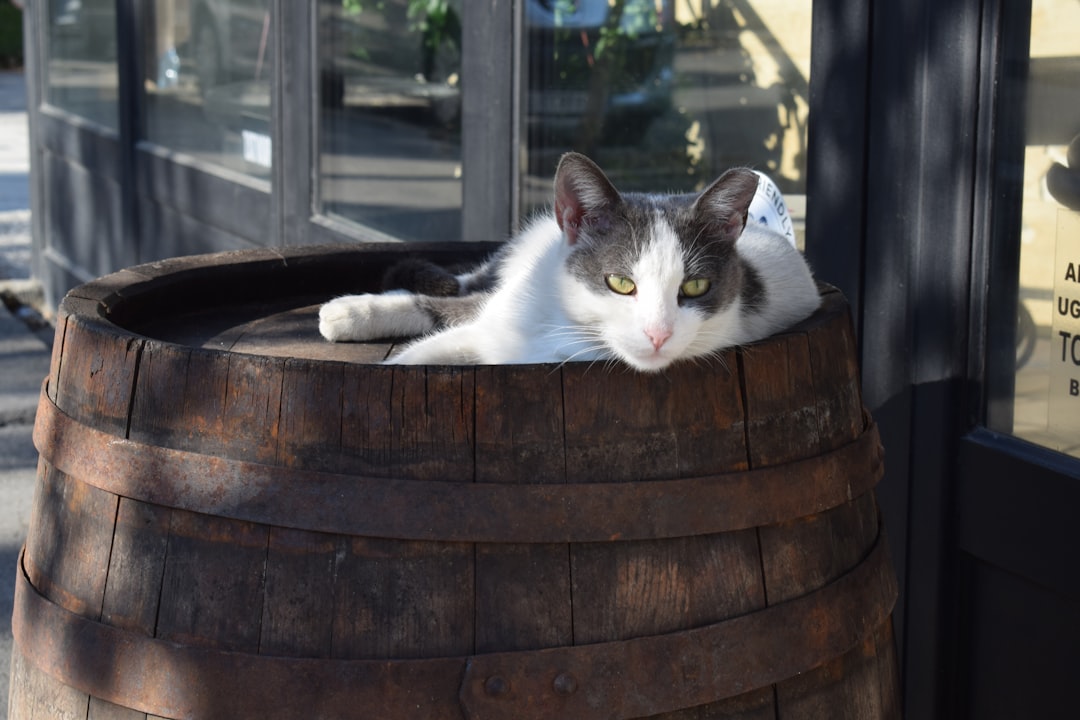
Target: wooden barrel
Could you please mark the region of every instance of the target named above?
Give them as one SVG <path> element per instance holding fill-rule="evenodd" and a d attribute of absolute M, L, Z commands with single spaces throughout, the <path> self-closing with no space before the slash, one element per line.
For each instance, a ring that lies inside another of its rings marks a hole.
<path fill-rule="evenodd" d="M 794 330 L 707 362 L 684 363 L 654 376 L 601 365 L 398 367 L 375 364 L 389 345 L 324 343 L 316 333 L 317 304 L 338 293 L 374 288 L 383 269 L 409 252 L 448 262 L 466 257 L 462 248 L 395 246 L 243 252 L 174 260 L 128 269 L 71 291 L 59 310 L 51 373 L 43 388 L 34 437 L 41 456 L 30 530 L 18 570 L 9 717 L 363 718 L 900 718 L 891 616 L 897 589 L 872 488 L 883 473 L 877 431 L 862 409 L 850 317 L 842 296 L 826 288 L 822 310 Z"/>

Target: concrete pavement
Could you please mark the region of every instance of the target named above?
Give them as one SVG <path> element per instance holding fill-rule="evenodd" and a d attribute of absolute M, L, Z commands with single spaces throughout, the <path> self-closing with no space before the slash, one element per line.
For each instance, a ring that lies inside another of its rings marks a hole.
<path fill-rule="evenodd" d="M 19 305 L 33 295 L 35 286 L 30 277 L 31 249 L 29 187 L 29 149 L 24 77 L 21 71 L 0 71 L 0 297 L 6 301 L 0 305 L 0 718 L 6 718 L 8 700 L 9 664 L 12 641 L 10 624 L 17 554 L 27 532 L 38 456 L 31 440 L 33 419 L 42 380 L 49 373 L 51 330 L 46 327 L 33 331 L 25 321 L 33 322 L 35 315 L 31 308 Z"/>

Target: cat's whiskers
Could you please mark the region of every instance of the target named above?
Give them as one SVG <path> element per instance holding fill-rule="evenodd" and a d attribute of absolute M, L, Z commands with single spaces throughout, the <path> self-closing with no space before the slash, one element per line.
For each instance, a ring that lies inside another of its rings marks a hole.
<path fill-rule="evenodd" d="M 574 361 L 578 358 L 589 354 L 599 356 L 591 358 L 593 363 L 609 355 L 606 351 L 608 346 L 604 340 L 602 332 L 598 329 L 587 325 L 548 325 L 546 328 L 548 337 L 558 341 L 559 345 L 566 350 L 570 350 L 576 346 L 584 346 L 575 350 L 559 364 Z"/>
<path fill-rule="evenodd" d="M 586 348 L 571 355 L 560 362 L 558 367 L 562 367 L 568 363 L 578 361 L 579 356 L 591 352 L 593 349 Z M 597 357 L 595 356 L 590 359 L 588 367 L 590 369 L 598 362 L 603 360 L 606 366 L 615 360 L 613 359 L 615 358 L 602 356 Z"/>
<path fill-rule="evenodd" d="M 744 346 L 740 344 L 732 343 L 726 331 L 710 331 L 702 329 L 692 343 L 688 346 L 687 351 L 695 358 L 707 358 L 714 357 L 721 358 L 729 350 L 739 350 Z"/>
<path fill-rule="evenodd" d="M 561 325 L 551 324 L 545 326 L 546 334 L 552 337 L 560 337 L 564 336 L 590 338 L 595 339 L 602 339 L 602 332 L 600 329 L 586 325 Z"/>
<path fill-rule="evenodd" d="M 597 335 L 570 332 L 550 333 L 549 337 L 558 341 L 558 344 L 562 346 L 574 346 L 587 344 L 591 347 L 598 348 L 603 348 L 605 345 L 601 337 Z"/>
<path fill-rule="evenodd" d="M 718 363 L 725 371 L 730 371 L 730 367 L 727 361 L 727 351 L 734 348 L 727 348 L 723 349 L 713 349 L 698 355 L 686 359 L 698 365 L 707 365 L 711 363 Z"/>

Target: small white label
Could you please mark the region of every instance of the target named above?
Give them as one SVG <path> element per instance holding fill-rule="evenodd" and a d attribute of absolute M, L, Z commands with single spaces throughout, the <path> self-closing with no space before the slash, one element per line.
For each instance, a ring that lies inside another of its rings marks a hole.
<path fill-rule="evenodd" d="M 243 158 L 247 161 L 267 168 L 271 167 L 272 159 L 272 139 L 267 135 L 247 130 L 242 130 L 242 150 Z"/>
<path fill-rule="evenodd" d="M 793 246 L 797 245 L 794 227 L 784 199 L 776 184 L 766 175 L 759 171 L 755 171 L 759 178 L 758 186 L 748 209 L 748 219 L 755 221 L 786 237 Z"/>

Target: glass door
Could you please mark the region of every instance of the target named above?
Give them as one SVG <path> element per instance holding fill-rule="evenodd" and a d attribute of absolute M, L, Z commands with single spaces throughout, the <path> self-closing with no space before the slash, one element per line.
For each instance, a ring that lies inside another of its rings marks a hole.
<path fill-rule="evenodd" d="M 1076 535 L 1075 509 L 1080 505 L 1080 128 L 1080 47 L 1069 33 L 1080 21 L 1080 4 L 1072 0 L 1032 0 L 1026 3 L 1000 3 L 998 23 L 992 120 L 993 153 L 987 166 L 984 202 L 987 243 L 984 284 L 977 277 L 972 290 L 976 311 L 986 312 L 985 335 L 971 350 L 983 363 L 976 415 L 985 421 L 961 442 L 956 490 L 957 546 L 955 611 L 960 631 L 958 646 L 962 718 L 1064 717 L 1072 714 L 1075 703 L 1069 690 L 1077 664 L 1076 648 L 1080 642 L 1080 584 L 1076 571 L 1080 548 Z"/>
<path fill-rule="evenodd" d="M 1002 218 L 1000 243 L 1015 248 L 1017 266 L 1008 270 L 1016 275 L 1015 360 L 1003 351 L 990 359 L 1001 367 L 992 375 L 987 423 L 991 428 L 1080 459 L 1080 46 L 1068 28 L 1080 25 L 1080 3 L 1063 0 L 1034 0 L 1031 5 L 1027 50 L 1005 75 L 1006 91 L 1023 98 L 1023 118 L 1005 119 L 1006 126 L 1013 128 L 1008 164 L 998 168 L 1000 185 L 1009 189 L 1011 209 Z M 1007 335 L 1006 318 L 995 317 L 991 320 Z M 992 309 L 999 315 L 1010 312 L 1007 306 Z"/>

